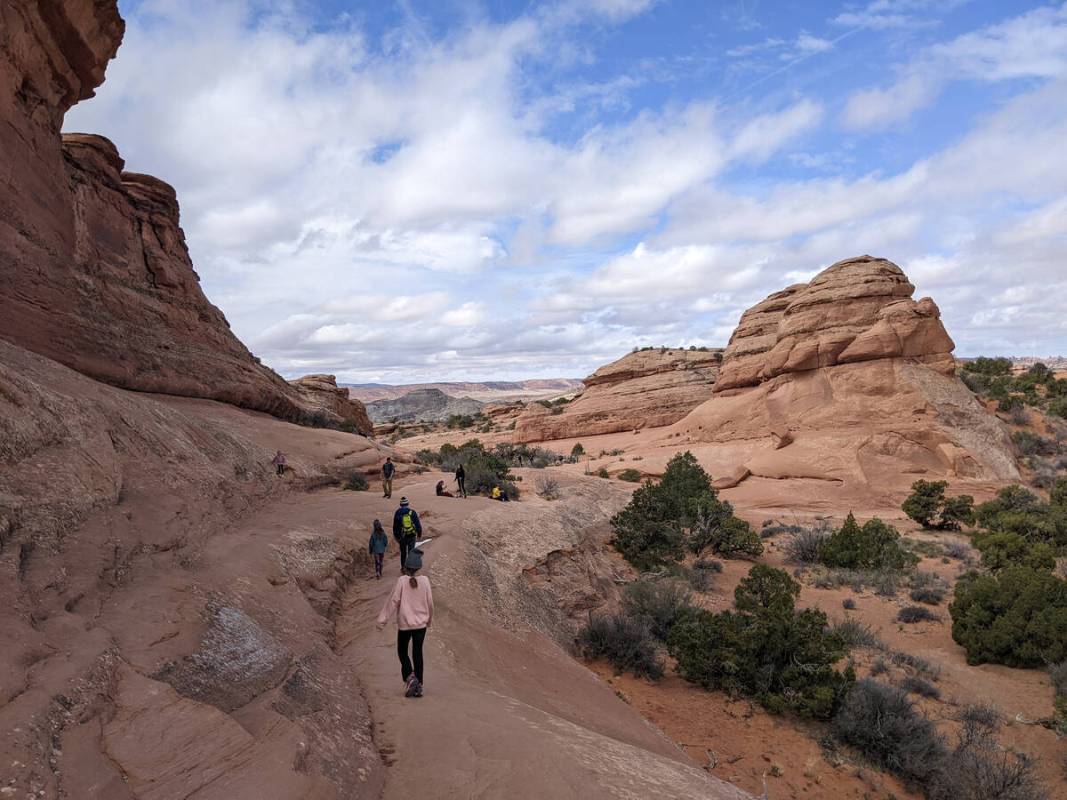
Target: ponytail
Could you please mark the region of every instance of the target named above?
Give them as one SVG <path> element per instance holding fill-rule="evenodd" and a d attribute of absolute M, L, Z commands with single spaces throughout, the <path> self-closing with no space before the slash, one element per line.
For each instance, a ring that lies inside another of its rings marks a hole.
<path fill-rule="evenodd" d="M 417 588 L 418 584 L 417 580 L 413 572 L 409 574 L 410 587 Z"/>

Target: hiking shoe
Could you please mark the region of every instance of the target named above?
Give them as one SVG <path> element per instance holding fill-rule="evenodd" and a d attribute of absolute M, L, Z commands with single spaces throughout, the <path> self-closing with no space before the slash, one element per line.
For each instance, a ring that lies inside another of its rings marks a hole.
<path fill-rule="evenodd" d="M 423 696 L 423 686 L 420 682 L 416 681 L 416 687 L 415 692 L 413 696 L 418 698 Z"/>
<path fill-rule="evenodd" d="M 417 678 L 412 674 L 408 679 L 406 685 L 405 697 L 414 697 L 419 688 L 419 684 Z"/>

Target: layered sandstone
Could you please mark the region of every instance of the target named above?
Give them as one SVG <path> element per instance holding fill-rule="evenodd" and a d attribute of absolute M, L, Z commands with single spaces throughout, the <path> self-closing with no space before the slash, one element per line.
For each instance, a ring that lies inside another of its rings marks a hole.
<path fill-rule="evenodd" d="M 599 369 L 584 380 L 585 389 L 570 402 L 550 409 L 538 403 L 530 404 L 516 421 L 515 442 L 535 442 L 611 433 L 648 427 L 661 427 L 676 422 L 701 403 L 711 397 L 723 355 L 722 350 L 651 349 L 634 352 Z"/>
<path fill-rule="evenodd" d="M 110 384 L 136 390 L 214 399 L 296 420 L 318 406 L 306 407 L 300 394 L 258 361 L 232 333 L 223 314 L 205 298 L 187 250 L 174 189 L 156 178 L 124 171 L 124 163 L 114 145 L 102 136 L 60 133 L 64 113 L 76 102 L 92 96 L 121 40 L 125 26 L 111 0 L 74 0 L 67 2 L 18 0 L 0 6 L 0 147 L 5 166 L 0 177 L 0 337 Z"/>
<path fill-rule="evenodd" d="M 864 256 L 835 263 L 809 282 L 771 295 L 744 314 L 728 345 L 714 396 L 676 425 L 669 435 L 686 435 L 690 441 L 729 445 L 736 455 L 734 468 L 746 478 L 818 480 L 880 491 L 895 491 L 922 475 L 974 481 L 1005 481 L 1019 478 L 1011 443 L 1005 426 L 985 409 L 954 374 L 953 345 L 932 299 L 912 300 L 913 288 L 900 268 L 886 260 Z"/>
<path fill-rule="evenodd" d="M 335 376 L 324 374 L 312 374 L 290 381 L 290 385 L 295 389 L 299 396 L 303 407 L 309 414 L 318 416 L 331 424 L 337 424 L 360 434 L 367 435 L 372 434 L 374 426 L 368 415 L 367 410 L 361 402 L 351 399 L 347 389 L 338 387 Z"/>

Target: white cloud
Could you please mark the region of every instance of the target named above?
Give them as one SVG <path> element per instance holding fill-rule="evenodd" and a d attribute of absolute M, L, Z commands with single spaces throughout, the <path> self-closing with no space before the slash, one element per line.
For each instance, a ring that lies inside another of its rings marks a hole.
<path fill-rule="evenodd" d="M 818 124 L 822 117 L 823 109 L 820 104 L 809 100 L 803 100 L 781 112 L 757 116 L 740 130 L 733 141 L 730 153 L 734 158 L 745 158 L 758 163 L 765 160 L 780 149 L 787 142 L 793 141 L 800 134 L 810 130 Z"/>

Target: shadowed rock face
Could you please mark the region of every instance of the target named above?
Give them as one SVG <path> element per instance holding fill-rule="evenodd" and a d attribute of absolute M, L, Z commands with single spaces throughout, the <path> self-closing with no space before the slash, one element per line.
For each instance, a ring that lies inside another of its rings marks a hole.
<path fill-rule="evenodd" d="M 347 389 L 339 388 L 334 375 L 314 374 L 290 381 L 290 385 L 296 390 L 307 413 L 320 415 L 330 422 L 349 423 L 356 432 L 368 436 L 373 430 L 373 425 L 363 404 L 357 400 L 351 399 Z"/>
<path fill-rule="evenodd" d="M 223 314 L 205 298 L 189 257 L 174 189 L 157 178 L 123 171 L 124 163 L 113 144 L 102 136 L 60 133 L 64 113 L 77 101 L 92 96 L 121 41 L 125 27 L 112 0 L 14 0 L 0 6 L 0 149 L 4 163 L 0 180 L 0 336 L 90 376 L 124 388 L 219 400 L 297 420 L 318 405 L 306 406 L 300 393 L 263 365 L 234 337 Z M 369 433 L 369 422 L 359 428 Z"/>
<path fill-rule="evenodd" d="M 562 410 L 556 414 L 539 404 L 532 402 L 517 420 L 515 438 L 517 442 L 532 442 L 611 433 L 647 427 L 658 427 L 674 423 L 711 396 L 722 358 L 722 351 L 717 349 L 705 351 L 670 349 L 665 351 L 654 349 L 632 353 L 599 369 L 584 380 L 585 388 L 571 403 L 558 407 Z"/>

